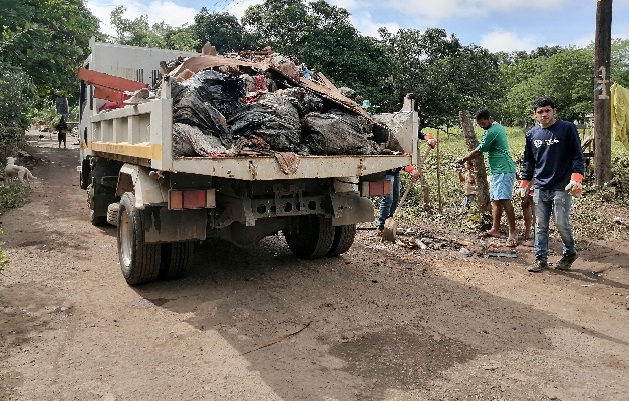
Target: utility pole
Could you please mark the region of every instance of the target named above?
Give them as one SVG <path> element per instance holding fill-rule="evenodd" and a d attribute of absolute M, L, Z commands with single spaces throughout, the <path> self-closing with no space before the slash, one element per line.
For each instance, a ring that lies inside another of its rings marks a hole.
<path fill-rule="evenodd" d="M 597 0 L 595 40 L 595 74 L 594 97 L 594 158 L 596 186 L 600 188 L 612 179 L 611 162 L 611 111 L 610 88 L 611 33 L 612 17 L 612 0 Z"/>

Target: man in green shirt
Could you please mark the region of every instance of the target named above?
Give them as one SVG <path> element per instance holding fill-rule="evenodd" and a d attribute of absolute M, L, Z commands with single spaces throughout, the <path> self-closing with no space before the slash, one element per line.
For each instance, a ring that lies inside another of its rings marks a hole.
<path fill-rule="evenodd" d="M 500 237 L 500 221 L 503 209 L 507 218 L 509 229 L 508 246 L 517 246 L 517 234 L 515 220 L 515 215 L 512 203 L 512 196 L 515 177 L 516 167 L 510 153 L 506 132 L 503 126 L 495 121 L 488 110 L 484 109 L 478 112 L 476 116 L 477 123 L 485 132 L 478 146 L 464 157 L 459 159 L 457 163 L 462 165 L 467 161 L 478 157 L 483 153 L 487 153 L 490 175 L 490 197 L 492 205 L 492 227 L 486 234 L 493 237 Z"/>

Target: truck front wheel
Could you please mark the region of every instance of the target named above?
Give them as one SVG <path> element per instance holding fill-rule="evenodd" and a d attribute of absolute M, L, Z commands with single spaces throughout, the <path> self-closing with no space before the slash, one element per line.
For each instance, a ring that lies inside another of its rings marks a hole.
<path fill-rule="evenodd" d="M 144 241 L 144 212 L 135 208 L 135 197 L 133 193 L 127 192 L 121 198 L 118 216 L 117 235 L 117 242 L 119 258 L 122 273 L 126 281 L 130 285 L 135 285 L 144 283 L 155 280 L 158 276 L 160 272 L 161 256 L 161 244 L 146 244 Z"/>
<path fill-rule="evenodd" d="M 327 256 L 338 256 L 348 251 L 353 244 L 356 233 L 356 227 L 355 223 L 350 225 L 344 225 L 335 227 L 334 241 L 330 250 L 327 254 Z"/>
<path fill-rule="evenodd" d="M 332 219 L 315 215 L 298 216 L 296 223 L 292 224 L 290 229 L 284 231 L 284 236 L 289 247 L 293 254 L 301 258 L 310 259 L 319 258 L 327 255 L 331 249 L 334 241 L 335 233 L 335 229 L 332 225 Z"/>

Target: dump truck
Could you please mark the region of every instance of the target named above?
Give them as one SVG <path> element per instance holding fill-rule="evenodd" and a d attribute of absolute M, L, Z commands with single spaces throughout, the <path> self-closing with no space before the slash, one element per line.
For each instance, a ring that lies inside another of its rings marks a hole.
<path fill-rule="evenodd" d="M 369 197 L 390 192 L 385 179 L 385 171 L 417 162 L 418 120 L 411 95 L 407 96 L 400 112 L 391 114 L 397 122 L 397 127 L 389 132 L 398 149 L 375 155 L 295 155 L 296 162 L 288 170 L 278 161 L 278 152 L 268 151 L 264 153 L 247 152 L 236 155 L 178 156 L 173 152 L 173 103 L 171 87 L 177 79 L 162 69 L 165 60 L 184 59 L 200 56 L 196 53 L 99 43 L 91 40 L 91 53 L 78 76 L 81 80 L 79 137 L 81 162 L 78 167 L 80 187 L 86 190 L 90 222 L 96 226 L 111 224 L 117 227 L 117 246 L 122 274 L 129 285 L 137 285 L 159 279 L 181 278 L 189 269 L 195 243 L 217 239 L 225 240 L 240 247 L 248 247 L 267 236 L 282 234 L 294 256 L 308 259 L 339 256 L 349 250 L 356 234 L 356 224 L 374 221 L 374 205 Z M 159 87 L 158 96 L 105 111 L 99 109 L 116 97 L 129 82 L 138 83 L 131 89 Z"/>

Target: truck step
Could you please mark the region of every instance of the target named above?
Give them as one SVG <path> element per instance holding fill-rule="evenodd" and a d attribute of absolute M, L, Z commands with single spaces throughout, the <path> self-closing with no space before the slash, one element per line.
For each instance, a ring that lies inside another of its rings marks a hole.
<path fill-rule="evenodd" d="M 108 206 L 107 215 L 107 222 L 113 226 L 117 226 L 118 215 L 119 209 L 119 203 L 113 203 Z"/>

